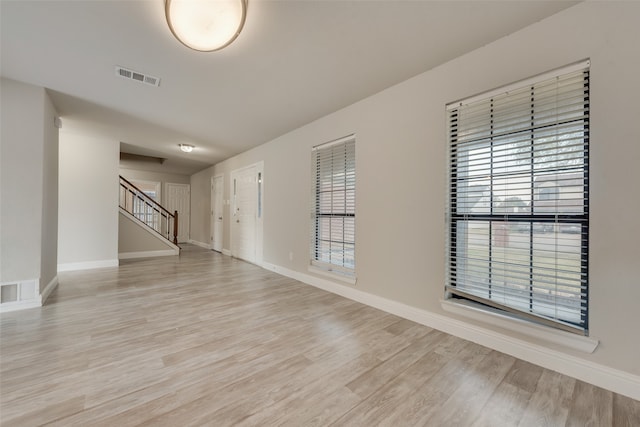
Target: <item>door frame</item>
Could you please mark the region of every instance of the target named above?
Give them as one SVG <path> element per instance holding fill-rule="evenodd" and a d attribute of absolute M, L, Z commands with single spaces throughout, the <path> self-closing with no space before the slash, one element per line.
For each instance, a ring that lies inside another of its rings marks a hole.
<path fill-rule="evenodd" d="M 211 176 L 211 205 L 210 228 L 210 249 L 222 252 L 224 247 L 224 174 Z M 215 240 L 215 230 L 216 226 L 215 209 L 215 202 L 216 198 L 215 185 L 214 183 L 217 178 L 221 180 L 219 200 L 220 200 L 220 209 L 222 217 L 220 228 L 220 232 L 221 236 L 219 236 L 220 245 L 219 249 L 216 249 L 214 244 Z"/>
<path fill-rule="evenodd" d="M 229 215 L 228 220 L 230 236 L 230 251 L 233 257 L 235 255 L 233 252 L 234 248 L 233 239 L 234 239 L 233 228 L 234 210 L 236 206 L 235 202 L 234 184 L 236 177 L 251 168 L 255 168 L 256 180 L 256 196 L 258 199 L 256 203 L 255 234 L 255 264 L 261 266 L 263 262 L 263 244 L 264 206 L 265 195 L 264 161 L 261 161 L 230 171 L 229 190 Z"/>

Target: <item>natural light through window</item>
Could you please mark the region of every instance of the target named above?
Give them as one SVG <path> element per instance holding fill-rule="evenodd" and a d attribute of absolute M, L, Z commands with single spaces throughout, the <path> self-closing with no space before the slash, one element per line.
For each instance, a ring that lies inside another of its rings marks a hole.
<path fill-rule="evenodd" d="M 588 271 L 588 151 L 589 129 L 589 64 L 583 64 L 505 91 L 448 106 L 450 162 L 448 272 L 447 290 L 453 297 L 470 299 L 485 305 L 515 313 L 564 329 L 587 333 Z"/>
<path fill-rule="evenodd" d="M 312 152 L 312 185 L 311 264 L 322 269 L 352 276 L 355 270 L 355 136 L 350 136 L 345 138 L 315 147 Z"/>

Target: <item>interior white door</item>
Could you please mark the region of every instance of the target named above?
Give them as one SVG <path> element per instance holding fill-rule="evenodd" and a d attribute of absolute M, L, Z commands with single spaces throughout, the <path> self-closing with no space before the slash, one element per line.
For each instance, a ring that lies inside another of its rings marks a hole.
<path fill-rule="evenodd" d="M 217 176 L 212 178 L 212 183 L 211 187 L 212 191 L 211 200 L 212 200 L 211 213 L 211 233 L 212 231 L 211 241 L 212 249 L 220 252 L 223 248 L 223 200 L 224 176 Z"/>
<path fill-rule="evenodd" d="M 257 176 L 256 167 L 252 166 L 238 171 L 234 171 L 231 176 L 232 182 L 232 197 L 231 240 L 231 251 L 233 256 L 254 263 L 256 262 L 256 225 L 257 203 Z"/>
<path fill-rule="evenodd" d="M 171 212 L 178 211 L 178 234 L 177 238 L 179 243 L 187 242 L 189 240 L 190 220 L 190 185 L 186 184 L 166 183 L 166 208 Z"/>

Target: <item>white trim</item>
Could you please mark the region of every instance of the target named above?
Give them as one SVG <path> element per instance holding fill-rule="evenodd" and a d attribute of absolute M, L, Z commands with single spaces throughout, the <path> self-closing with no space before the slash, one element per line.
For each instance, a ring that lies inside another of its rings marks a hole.
<path fill-rule="evenodd" d="M 44 305 L 46 301 L 50 295 L 57 287 L 59 283 L 57 274 L 53 279 L 49 282 L 41 293 L 40 298 L 40 305 Z"/>
<path fill-rule="evenodd" d="M 5 312 L 16 311 L 25 309 L 41 307 L 53 291 L 58 285 L 58 279 L 57 274 L 46 286 L 42 292 L 39 291 L 39 280 L 35 280 L 22 281 L 14 283 L 10 282 L 2 285 L 17 285 L 17 300 L 0 304 L 0 313 Z M 34 296 L 23 300 L 25 294 Z"/>
<path fill-rule="evenodd" d="M 635 399 L 640 401 L 640 376 L 589 361 L 531 342 L 504 334 L 472 323 L 413 307 L 324 279 L 265 262 L 262 266 L 266 269 L 302 282 L 387 312 L 493 349 L 532 363 Z"/>
<path fill-rule="evenodd" d="M 58 264 L 58 272 L 68 271 L 83 270 L 100 268 L 113 267 L 117 267 L 119 264 L 118 259 L 106 259 L 108 260 L 103 260 L 80 262 L 66 263 Z"/>
<path fill-rule="evenodd" d="M 207 249 L 212 249 L 211 245 L 201 242 L 191 239 L 190 240 L 189 238 L 188 243 Z"/>
<path fill-rule="evenodd" d="M 539 325 L 511 316 L 496 312 L 490 311 L 476 307 L 472 303 L 465 300 L 440 300 L 441 306 L 445 311 L 466 317 L 475 321 L 479 321 L 506 329 L 541 340 L 582 352 L 590 354 L 594 352 L 600 342 L 596 339 L 579 335 L 545 326 Z"/>
<path fill-rule="evenodd" d="M 351 141 L 351 140 L 355 140 L 356 135 L 353 132 L 352 134 L 333 140 L 316 145 L 312 147 L 312 151 L 316 151 L 320 149 L 323 149 L 331 147 L 331 146 Z"/>
<path fill-rule="evenodd" d="M 445 107 L 447 111 L 452 110 L 464 105 L 470 104 L 474 102 L 490 98 L 494 96 L 514 90 L 520 89 L 527 86 L 557 77 L 564 74 L 568 74 L 577 71 L 586 69 L 590 67 L 590 59 L 586 59 L 572 64 L 517 81 L 510 84 L 487 91 L 459 100 L 448 103 Z"/>
<path fill-rule="evenodd" d="M 343 273 L 339 270 L 327 270 L 319 267 L 315 265 L 309 265 L 307 270 L 311 273 L 324 276 L 330 278 L 343 282 L 350 285 L 356 285 L 357 279 L 354 273 Z"/>
<path fill-rule="evenodd" d="M 118 256 L 119 259 L 128 259 L 141 258 L 154 257 L 171 256 L 175 256 L 179 255 L 179 250 L 169 249 L 165 250 L 143 251 L 132 252 L 119 253 Z"/>
<path fill-rule="evenodd" d="M 40 279 L 34 279 L 30 280 L 22 281 L 17 283 L 17 301 L 26 301 L 39 300 L 40 292 Z"/>
<path fill-rule="evenodd" d="M 221 190 L 220 195 L 221 207 L 223 213 L 224 211 L 225 202 L 224 199 L 224 174 L 217 174 L 219 175 L 212 176 L 210 180 L 211 188 L 211 204 L 210 208 L 211 212 L 210 221 L 210 249 L 215 250 L 214 238 L 216 237 L 214 232 L 215 228 L 216 219 L 214 214 L 215 200 L 217 194 L 214 190 L 214 184 L 216 180 L 221 179 Z M 222 235 L 224 235 L 224 215 L 222 212 L 221 216 L 222 220 Z M 223 237 L 220 240 L 220 249 L 222 249 L 222 245 Z"/>
<path fill-rule="evenodd" d="M 39 297 L 33 299 L 27 300 L 8 302 L 0 304 L 0 313 L 4 313 L 9 312 L 21 310 L 41 307 L 40 299 Z"/>
<path fill-rule="evenodd" d="M 231 250 L 223 248 L 222 250 L 222 254 L 228 256 L 232 256 Z"/>

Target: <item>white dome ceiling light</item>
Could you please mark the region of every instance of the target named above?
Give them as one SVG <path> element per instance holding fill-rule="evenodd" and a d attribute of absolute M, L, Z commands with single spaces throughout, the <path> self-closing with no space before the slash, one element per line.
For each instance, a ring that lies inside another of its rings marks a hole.
<path fill-rule="evenodd" d="M 206 52 L 219 50 L 227 46 L 235 40 L 241 32 L 246 18 L 247 0 L 166 0 L 165 11 L 167 22 L 172 33 L 181 43 L 194 50 Z"/>
<path fill-rule="evenodd" d="M 182 143 L 183 144 L 178 144 L 182 152 L 188 153 L 192 152 L 195 147 L 196 146 L 194 146 L 190 144 L 186 144 Z"/>

